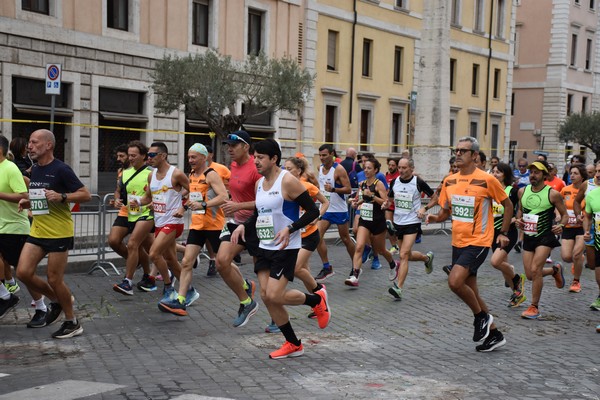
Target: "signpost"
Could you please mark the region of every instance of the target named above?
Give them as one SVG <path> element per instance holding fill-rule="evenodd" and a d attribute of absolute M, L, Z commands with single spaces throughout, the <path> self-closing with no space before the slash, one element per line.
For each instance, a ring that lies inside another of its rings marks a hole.
<path fill-rule="evenodd" d="M 50 131 L 53 131 L 54 120 L 55 106 L 55 99 L 56 95 L 60 95 L 61 87 L 61 64 L 46 64 L 46 77 L 45 94 L 51 95 L 51 104 L 50 127 Z"/>

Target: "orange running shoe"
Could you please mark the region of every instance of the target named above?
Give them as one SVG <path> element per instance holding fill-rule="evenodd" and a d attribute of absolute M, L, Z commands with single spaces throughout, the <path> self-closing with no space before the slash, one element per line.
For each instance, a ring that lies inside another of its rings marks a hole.
<path fill-rule="evenodd" d="M 331 314 L 328 303 L 328 297 L 325 285 L 322 285 L 321 289 L 314 293 L 317 294 L 322 298 L 319 304 L 312 309 L 316 315 L 318 323 L 320 329 L 325 329 L 328 325 L 330 320 Z"/>
<path fill-rule="evenodd" d="M 574 280 L 571 285 L 569 291 L 575 293 L 579 293 L 581 290 L 581 286 L 579 281 L 576 281 Z"/>
<path fill-rule="evenodd" d="M 537 306 L 533 305 L 530 305 L 526 311 L 525 311 L 521 314 L 522 318 L 529 319 L 536 319 L 540 317 L 541 315 L 539 311 Z"/>
<path fill-rule="evenodd" d="M 298 346 L 286 341 L 281 348 L 275 351 L 270 353 L 269 357 L 272 359 L 280 359 L 290 357 L 297 357 L 303 355 L 304 352 L 302 343 Z"/>
<path fill-rule="evenodd" d="M 562 265 L 559 263 L 555 263 L 553 267 L 554 271 L 553 276 L 555 280 L 556 287 L 558 288 L 562 288 L 565 286 L 565 282 Z"/>

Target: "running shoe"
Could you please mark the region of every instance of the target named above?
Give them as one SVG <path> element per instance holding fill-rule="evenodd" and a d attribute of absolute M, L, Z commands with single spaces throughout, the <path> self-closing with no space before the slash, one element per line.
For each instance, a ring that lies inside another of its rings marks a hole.
<path fill-rule="evenodd" d="M 255 315 L 258 309 L 258 304 L 253 299 L 250 304 L 246 305 L 242 304 L 241 303 L 238 312 L 238 316 L 234 319 L 233 326 L 236 327 L 241 327 L 245 325 L 249 320 L 251 316 Z"/>
<path fill-rule="evenodd" d="M 517 284 L 513 290 L 513 294 L 516 296 L 520 296 L 524 294 L 524 290 L 526 279 L 526 275 L 524 274 L 520 274 L 519 276 L 519 280 Z"/>
<path fill-rule="evenodd" d="M 490 329 L 493 322 L 493 317 L 491 314 L 487 314 L 483 317 L 475 317 L 473 325 L 474 325 L 474 332 L 473 341 L 478 342 L 488 337 Z"/>
<path fill-rule="evenodd" d="M 8 312 L 16 307 L 20 300 L 17 296 L 11 293 L 8 299 L 0 299 L 0 319 L 4 317 Z"/>
<path fill-rule="evenodd" d="M 569 292 L 577 293 L 581 292 L 581 285 L 579 281 L 576 281 L 574 280 L 571 285 L 569 289 Z"/>
<path fill-rule="evenodd" d="M 75 324 L 73 321 L 64 321 L 60 328 L 52 334 L 52 338 L 61 339 L 69 338 L 83 334 L 83 329 L 78 320 Z"/>
<path fill-rule="evenodd" d="M 246 292 L 249 298 L 253 299 L 254 297 L 255 292 L 256 288 L 256 285 L 254 281 L 247 279 L 245 279 L 245 281 L 248 287 L 247 286 Z"/>
<path fill-rule="evenodd" d="M 402 300 L 402 289 L 398 287 L 396 283 L 394 283 L 393 286 L 388 289 L 388 293 L 389 293 L 398 301 Z"/>
<path fill-rule="evenodd" d="M 524 302 L 527 300 L 525 294 L 517 295 L 516 296 L 514 292 L 509 301 L 508 307 L 511 308 L 515 308 L 519 306 Z"/>
<path fill-rule="evenodd" d="M 119 284 L 114 284 L 113 286 L 113 290 L 119 293 L 126 295 L 132 296 L 133 294 L 133 289 L 130 283 L 125 279 Z"/>
<path fill-rule="evenodd" d="M 319 283 L 325 282 L 327 278 L 331 277 L 336 274 L 335 273 L 332 266 L 329 269 L 323 268 L 321 270 L 315 278 L 315 280 Z"/>
<path fill-rule="evenodd" d="M 50 325 L 56 321 L 57 321 L 60 316 L 62 312 L 62 306 L 58 303 L 52 302 L 48 305 L 47 309 L 46 320 L 46 325 Z"/>
<path fill-rule="evenodd" d="M 386 220 L 386 228 L 390 236 L 395 236 L 396 234 L 396 230 L 394 226 L 392 221 L 388 220 Z M 394 246 L 391 247 L 394 248 L 395 246 L 396 251 L 398 251 L 398 247 L 394 245 Z M 390 251 L 391 253 L 391 248 Z"/>
<path fill-rule="evenodd" d="M 431 274 L 433 270 L 433 266 L 434 254 L 432 251 L 430 251 L 426 253 L 426 255 L 428 258 L 428 260 L 424 263 L 425 265 L 425 270 L 427 274 Z"/>
<path fill-rule="evenodd" d="M 546 259 L 546 263 L 552 264 L 553 262 L 554 261 L 550 258 L 552 257 L 549 257 Z"/>
<path fill-rule="evenodd" d="M 314 312 L 317 318 L 318 324 L 320 329 L 324 329 L 328 326 L 331 316 L 331 314 L 328 302 L 328 296 L 325 285 L 321 285 L 323 287 L 314 293 L 320 296 L 321 300 L 319 304 L 313 308 L 313 312 Z"/>
<path fill-rule="evenodd" d="M 371 269 L 375 270 L 379 270 L 382 267 L 380 262 L 377 256 L 375 257 L 374 257 L 371 265 Z"/>
<path fill-rule="evenodd" d="M 353 270 L 349 276 L 345 281 L 345 285 L 350 286 L 356 288 L 359 286 L 359 277 L 362 273 L 362 269 L 357 270 L 353 269 Z"/>
<path fill-rule="evenodd" d="M 394 281 L 397 279 L 399 272 L 400 262 L 395 260 L 394 263 L 394 267 L 390 269 L 388 277 L 390 281 Z"/>
<path fill-rule="evenodd" d="M 137 286 L 140 291 L 151 292 L 151 291 L 155 291 L 157 290 L 156 281 L 154 277 L 150 275 L 148 275 L 145 279 L 145 280 L 139 282 Z"/>
<path fill-rule="evenodd" d="M 600 296 L 595 299 L 595 300 L 590 306 L 591 309 L 598 311 L 600 311 Z"/>
<path fill-rule="evenodd" d="M 596 332 L 599 333 L 600 333 L 600 325 L 597 325 L 596 328 Z"/>
<path fill-rule="evenodd" d="M 422 242 L 422 236 L 419 232 L 419 234 L 417 234 L 417 236 L 415 240 L 416 245 L 417 244 Z"/>
<path fill-rule="evenodd" d="M 515 244 L 514 249 L 516 253 L 521 253 L 521 242 L 519 241 Z"/>
<path fill-rule="evenodd" d="M 217 273 L 216 264 L 215 260 L 209 260 L 208 268 L 207 272 L 207 276 L 210 277 L 216 276 Z"/>
<path fill-rule="evenodd" d="M 14 294 L 15 294 L 20 291 L 20 287 L 16 281 L 12 284 L 8 282 L 5 283 L 5 286 L 9 293 Z"/>
<path fill-rule="evenodd" d="M 155 280 L 158 281 L 163 281 L 163 278 L 161 274 L 159 273 L 155 276 Z"/>
<path fill-rule="evenodd" d="M 307 318 L 312 319 L 316 319 L 317 317 L 315 312 L 313 311 L 307 315 Z"/>
<path fill-rule="evenodd" d="M 234 256 L 233 261 L 238 264 L 242 263 L 241 262 L 241 256 L 242 255 L 238 254 Z"/>
<path fill-rule="evenodd" d="M 565 279 L 564 277 L 562 265 L 560 263 L 556 263 L 553 267 L 554 271 L 553 276 L 555 280 L 556 287 L 559 288 L 563 288 L 565 285 Z"/>
<path fill-rule="evenodd" d="M 530 305 L 527 310 L 522 313 L 520 317 L 527 319 L 536 319 L 540 317 L 541 315 L 537 306 L 533 305 Z"/>
<path fill-rule="evenodd" d="M 372 253 L 372 249 L 371 246 L 367 245 L 365 245 L 362 255 L 362 262 L 363 264 L 367 262 L 367 260 L 371 257 Z"/>
<path fill-rule="evenodd" d="M 35 310 L 35 313 L 31 320 L 27 323 L 27 327 L 30 328 L 41 328 L 46 326 L 46 321 L 47 311 L 43 311 L 38 309 L 39 310 Z"/>
<path fill-rule="evenodd" d="M 196 269 L 198 266 L 200 261 L 200 257 L 198 255 L 195 260 L 193 265 L 193 269 Z"/>
<path fill-rule="evenodd" d="M 275 351 L 270 353 L 269 358 L 272 359 L 280 359 L 290 357 L 296 357 L 300 356 L 304 354 L 303 346 L 301 342 L 299 346 L 297 346 L 287 341 L 286 341 L 281 348 Z"/>
<path fill-rule="evenodd" d="M 198 291 L 193 287 L 189 288 L 186 294 L 185 305 L 187 307 L 191 306 L 200 296 Z"/>
<path fill-rule="evenodd" d="M 164 299 L 159 302 L 158 305 L 159 310 L 166 313 L 170 313 L 177 316 L 187 316 L 188 314 L 186 310 L 186 304 L 180 303 L 176 297 L 175 299 Z"/>
<path fill-rule="evenodd" d="M 476 346 L 476 351 L 481 352 L 489 352 L 494 350 L 506 344 L 506 340 L 505 340 L 503 335 L 499 330 L 494 330 L 484 341 L 481 345 Z"/>
<path fill-rule="evenodd" d="M 393 254 L 397 254 L 399 251 L 399 247 L 398 249 L 397 245 L 392 245 L 389 250 L 390 253 Z"/>
<path fill-rule="evenodd" d="M 161 302 L 166 302 L 172 299 L 176 299 L 177 297 L 177 293 L 174 288 L 173 285 L 168 285 L 163 288 L 163 296 L 161 300 Z"/>
<path fill-rule="evenodd" d="M 279 327 L 272 321 L 271 322 L 265 329 L 265 332 L 268 333 L 280 333 L 281 331 Z"/>
<path fill-rule="evenodd" d="M 450 273 L 453 267 L 452 265 L 446 265 L 442 267 L 442 270 L 448 275 L 450 275 Z"/>

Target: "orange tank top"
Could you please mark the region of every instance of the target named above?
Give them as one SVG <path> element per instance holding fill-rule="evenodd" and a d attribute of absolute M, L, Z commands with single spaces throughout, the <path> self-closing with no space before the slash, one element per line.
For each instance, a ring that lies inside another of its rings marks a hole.
<path fill-rule="evenodd" d="M 191 222 L 190 228 L 196 230 L 203 230 L 222 231 L 225 221 L 224 213 L 220 207 L 209 207 L 209 209 L 192 211 Z M 213 190 L 206 181 L 206 174 L 212 172 L 217 172 L 211 168 L 209 168 L 198 176 L 194 176 L 194 174 L 190 174 L 189 178 L 190 184 L 190 191 L 189 200 L 192 201 L 202 202 L 203 201 L 207 202 L 218 195 Z"/>

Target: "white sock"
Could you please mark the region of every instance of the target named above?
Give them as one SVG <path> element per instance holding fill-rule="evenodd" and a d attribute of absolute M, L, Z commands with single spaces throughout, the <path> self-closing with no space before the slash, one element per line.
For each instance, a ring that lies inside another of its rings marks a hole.
<path fill-rule="evenodd" d="M 0 298 L 3 300 L 8 300 L 10 297 L 10 293 L 7 289 L 4 284 L 0 284 Z"/>
<path fill-rule="evenodd" d="M 6 281 L 8 284 L 13 285 L 16 283 L 14 277 L 11 279 Z"/>
<path fill-rule="evenodd" d="M 47 307 L 44 301 L 44 297 L 43 296 L 38 300 L 34 300 L 35 304 L 35 308 L 36 310 L 40 310 L 46 312 L 47 312 Z"/>

